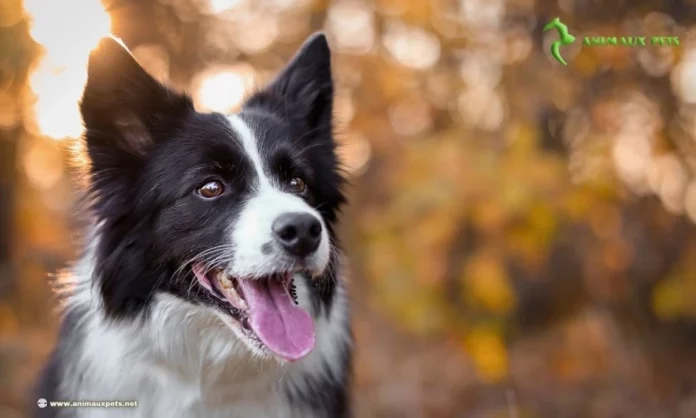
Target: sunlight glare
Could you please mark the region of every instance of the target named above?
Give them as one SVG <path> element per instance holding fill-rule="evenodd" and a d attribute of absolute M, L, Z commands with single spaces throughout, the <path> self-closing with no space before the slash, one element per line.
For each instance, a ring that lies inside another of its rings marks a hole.
<path fill-rule="evenodd" d="M 196 90 L 195 100 L 197 106 L 204 110 L 221 112 L 225 113 L 235 110 L 241 103 L 247 91 L 252 85 L 254 78 L 254 73 L 253 66 L 241 64 L 230 68 L 224 68 L 212 69 L 203 73 L 198 76 L 198 80 L 194 84 L 198 86 Z"/>
<path fill-rule="evenodd" d="M 214 13 L 221 13 L 240 6 L 246 3 L 242 0 L 210 0 L 210 7 Z"/>
<path fill-rule="evenodd" d="M 43 46 L 45 53 L 30 79 L 30 86 L 36 97 L 36 123 L 39 133 L 55 139 L 78 136 L 83 129 L 78 104 L 87 77 L 86 66 L 89 54 L 103 36 L 107 36 L 110 31 L 110 18 L 98 1 L 85 0 L 71 0 L 49 2 L 42 0 L 25 0 L 25 8 L 31 18 L 31 35 L 35 41 Z"/>

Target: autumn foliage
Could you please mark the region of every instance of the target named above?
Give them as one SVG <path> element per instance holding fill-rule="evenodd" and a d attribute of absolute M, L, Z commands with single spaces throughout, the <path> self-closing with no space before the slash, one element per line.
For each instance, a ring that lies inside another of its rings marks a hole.
<path fill-rule="evenodd" d="M 81 130 L 75 107 L 91 42 L 110 26 L 150 72 L 189 92 L 201 109 L 233 111 L 248 91 L 273 75 L 309 33 L 325 29 L 333 49 L 340 154 L 351 183 L 341 236 L 348 257 L 357 343 L 355 405 L 358 417 L 619 417 L 696 416 L 696 227 L 696 3 L 688 0 L 665 2 L 648 1 L 446 0 L 272 0 L 256 1 L 202 0 L 96 1 L 9 0 L 0 5 L 0 417 L 22 417 L 31 379 L 53 343 L 57 321 L 47 277 L 75 256 L 73 205 L 80 196 L 69 152 Z M 578 41 L 562 48 L 567 68 L 552 59 L 549 48 L 559 35 L 542 31 L 544 24 L 559 15 L 575 36 L 679 36 L 679 46 L 629 48 L 618 45 L 587 49 Z"/>

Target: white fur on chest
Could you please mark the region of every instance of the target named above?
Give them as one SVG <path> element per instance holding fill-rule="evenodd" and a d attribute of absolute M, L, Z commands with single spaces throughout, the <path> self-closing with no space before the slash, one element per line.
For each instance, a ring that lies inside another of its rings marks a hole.
<path fill-rule="evenodd" d="M 319 375 L 341 379 L 339 350 L 351 341 L 347 324 L 347 302 L 344 289 L 339 284 L 330 315 L 320 314 L 315 321 L 317 344 L 309 355 L 296 363 L 283 365 L 273 360 L 254 356 L 224 323 L 207 309 L 193 305 L 173 296 L 161 294 L 157 297 L 150 315 L 146 321 L 114 323 L 104 319 L 100 309 L 96 289 L 83 282 L 72 299 L 69 307 L 87 309 L 88 314 L 82 316 L 81 339 L 76 353 L 71 353 L 60 392 L 74 398 L 61 400 L 105 401 L 138 401 L 136 408 L 77 408 L 70 411 L 80 417 L 204 417 L 208 418 L 225 417 L 311 417 L 287 399 L 286 389 L 302 390 L 307 378 Z M 298 283 L 299 304 L 309 310 L 308 290 L 305 285 Z"/>

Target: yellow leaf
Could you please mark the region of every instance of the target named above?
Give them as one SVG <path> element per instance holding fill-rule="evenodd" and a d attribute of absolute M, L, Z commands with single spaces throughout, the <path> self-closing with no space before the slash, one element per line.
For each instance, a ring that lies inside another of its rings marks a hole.
<path fill-rule="evenodd" d="M 475 364 L 479 375 L 482 379 L 488 382 L 497 382 L 505 378 L 508 372 L 508 356 L 506 347 L 500 334 L 490 327 L 486 326 L 478 326 L 469 332 L 464 341 L 465 348 Z"/>
<path fill-rule="evenodd" d="M 493 312 L 499 314 L 506 314 L 512 311 L 516 305 L 516 301 L 514 292 L 511 287 L 504 267 L 498 258 L 490 254 L 482 254 L 473 258 L 464 270 L 465 280 L 467 285 L 465 290 L 474 300 Z"/>
<path fill-rule="evenodd" d="M 678 280 L 672 280 L 665 280 L 659 283 L 654 290 L 652 296 L 652 305 L 654 313 L 660 318 L 666 320 L 670 320 L 675 319 L 681 315 L 684 302 L 682 288 Z"/>

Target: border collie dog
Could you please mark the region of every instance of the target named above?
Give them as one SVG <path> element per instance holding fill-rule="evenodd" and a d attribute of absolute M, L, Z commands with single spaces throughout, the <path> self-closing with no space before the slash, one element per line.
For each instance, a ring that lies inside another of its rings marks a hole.
<path fill-rule="evenodd" d="M 238 114 L 227 115 L 195 112 L 190 98 L 163 85 L 150 76 L 116 38 L 104 38 L 90 57 L 81 110 L 85 127 L 84 144 L 89 160 L 89 217 L 94 219 L 83 255 L 69 272 L 64 317 L 57 345 L 39 383 L 37 397 L 53 401 L 137 401 L 137 407 L 36 408 L 36 416 L 59 417 L 227 418 L 242 417 L 348 417 L 352 336 L 350 329 L 347 297 L 340 271 L 341 259 L 335 236 L 337 216 L 345 200 L 332 131 L 333 87 L 329 48 L 324 34 L 313 35 L 274 81 L 247 99 Z"/>

